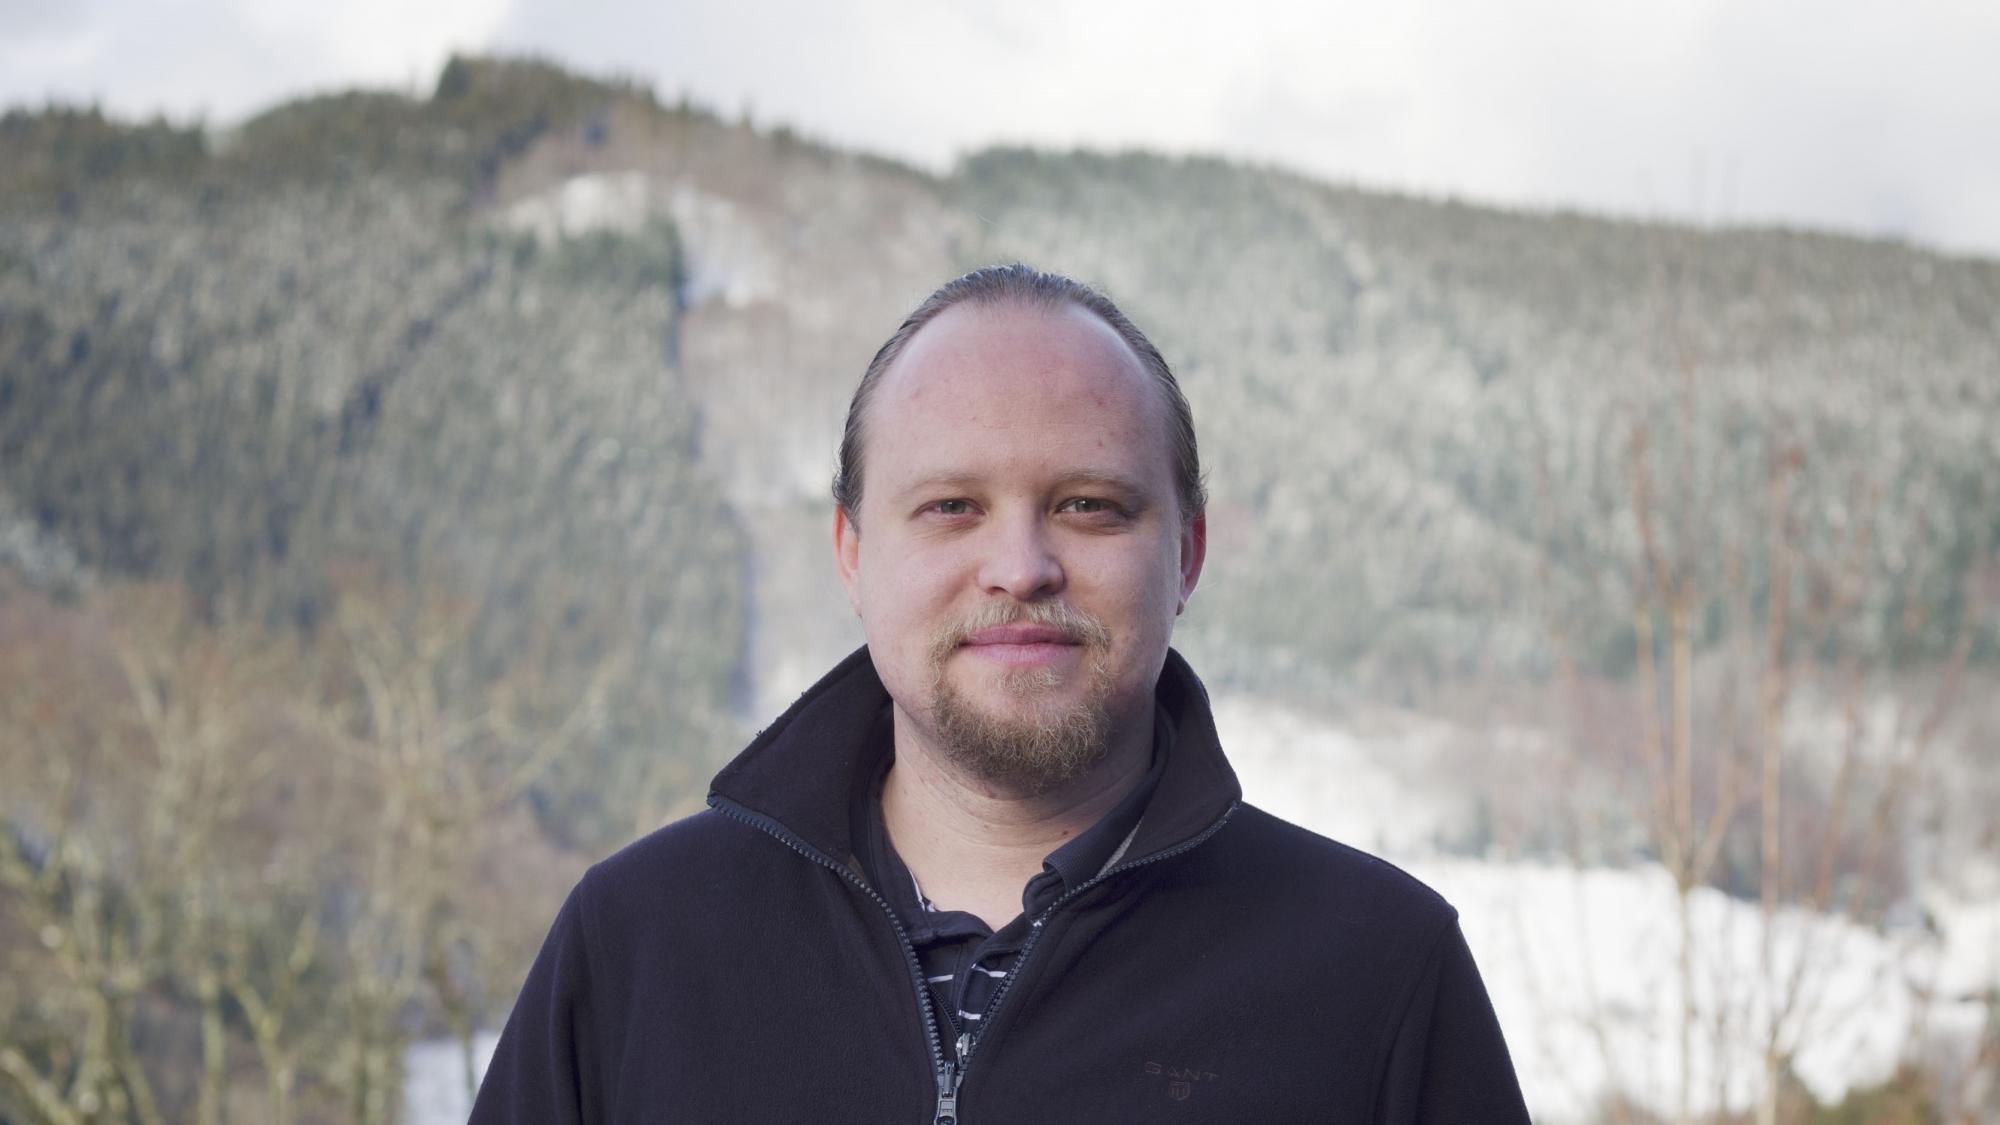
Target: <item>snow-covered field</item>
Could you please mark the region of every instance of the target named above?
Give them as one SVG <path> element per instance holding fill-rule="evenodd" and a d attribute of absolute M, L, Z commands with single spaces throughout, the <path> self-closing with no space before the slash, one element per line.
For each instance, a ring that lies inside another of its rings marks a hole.
<path fill-rule="evenodd" d="M 1249 800 L 1291 821 L 1390 858 L 1452 900 L 1486 980 L 1536 1120 L 1547 1125 L 1588 1120 L 1613 1090 L 1667 1117 L 1679 1103 L 1681 995 L 1679 916 L 1672 880 L 1662 867 L 1587 868 L 1439 855 L 1430 842 L 1452 835 L 1466 813 L 1468 794 L 1420 777 L 1458 732 L 1425 717 L 1373 723 L 1366 737 L 1250 700 L 1217 700 L 1217 723 Z M 1799 1078 L 1822 1102 L 1886 1079 L 1913 1045 L 1950 1055 L 1968 1050 L 1986 1017 L 1981 998 L 2000 981 L 2000 896 L 1972 903 L 1933 887 L 1923 897 L 1929 927 L 1912 921 L 1886 936 L 1831 917 L 1781 910 L 1772 929 L 1772 974 L 1763 973 L 1764 930 L 1757 906 L 1702 887 L 1690 896 L 1695 1022 L 1689 1054 L 1690 1101 L 1695 1111 L 1747 1108 L 1761 1088 L 1764 1037 L 1774 1008 L 1781 1011 L 1780 1036 Z M 1759 984 L 1768 977 L 1798 984 L 1775 994 Z"/>
<path fill-rule="evenodd" d="M 1681 1096 L 1679 917 L 1672 881 L 1660 867 L 1586 868 L 1440 855 L 1435 842 L 1461 832 L 1471 812 L 1471 794 L 1430 780 L 1442 748 L 1464 735 L 1441 721 L 1411 715 L 1369 722 L 1360 733 L 1250 699 L 1217 699 L 1217 723 L 1249 800 L 1287 819 L 1395 861 L 1452 900 L 1487 982 L 1535 1117 L 1545 1125 L 1588 1120 L 1612 1090 L 1669 1115 Z M 1949 1057 L 1973 1043 L 1986 1016 L 1980 998 L 2000 981 L 2000 892 L 1974 901 L 1934 887 L 1924 893 L 1922 916 L 1885 935 L 1833 918 L 1792 910 L 1779 912 L 1770 943 L 1777 974 L 1763 973 L 1764 931 L 1757 907 L 1703 887 L 1691 895 L 1689 917 L 1695 955 L 1689 1093 L 1695 1110 L 1747 1107 L 1761 1087 L 1763 1040 L 1774 1006 L 1785 1011 L 1779 1033 L 1801 1081 L 1822 1101 L 1887 1078 L 1906 1052 L 1917 1047 Z M 458 1044 L 431 1040 L 409 1049 L 405 1120 L 412 1125 L 457 1125 L 469 1111 Z M 1793 1004 L 1757 983 L 1772 976 L 1798 982 Z M 487 1033 L 475 1045 L 482 1068 L 495 1039 Z"/>

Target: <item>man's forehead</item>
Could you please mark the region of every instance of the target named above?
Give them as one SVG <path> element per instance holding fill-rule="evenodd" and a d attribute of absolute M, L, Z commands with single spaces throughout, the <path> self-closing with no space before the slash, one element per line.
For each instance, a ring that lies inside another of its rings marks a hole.
<path fill-rule="evenodd" d="M 1174 489 L 1170 407 L 1155 378 L 1119 332 L 1086 307 L 1005 302 L 953 305 L 913 335 L 883 374 L 866 407 L 861 436 L 871 486 L 860 495 L 896 504 L 954 477 L 972 491 L 995 487 L 1041 491 L 1115 480 L 1130 503 L 1162 502 Z"/>
<path fill-rule="evenodd" d="M 877 400 L 909 402 L 940 397 L 957 400 L 984 395 L 1029 397 L 1058 393 L 1084 393 L 1110 407 L 1155 396 L 1146 368 L 1116 329 L 1088 310 L 1069 301 L 1052 308 L 1005 299 L 989 303 L 964 303 L 945 310 L 911 337 L 876 389 Z"/>

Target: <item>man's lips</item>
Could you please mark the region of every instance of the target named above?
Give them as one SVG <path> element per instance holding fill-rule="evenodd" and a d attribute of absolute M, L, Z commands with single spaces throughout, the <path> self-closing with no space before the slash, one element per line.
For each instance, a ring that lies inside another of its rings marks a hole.
<path fill-rule="evenodd" d="M 1083 640 L 1059 628 L 1028 623 L 1017 623 L 981 629 L 968 634 L 960 646 L 972 659 L 1019 667 L 1046 667 L 1073 661 L 1083 649 Z"/>
<path fill-rule="evenodd" d="M 1081 640 L 1059 629 L 1031 624 L 1012 624 L 979 630 L 968 635 L 961 644 L 971 647 L 1006 646 L 1035 646 L 1048 645 L 1071 646 L 1082 645 Z"/>

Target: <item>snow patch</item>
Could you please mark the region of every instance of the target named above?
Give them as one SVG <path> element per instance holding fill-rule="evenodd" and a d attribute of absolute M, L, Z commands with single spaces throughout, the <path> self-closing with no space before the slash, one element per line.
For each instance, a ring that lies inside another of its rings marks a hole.
<path fill-rule="evenodd" d="M 1479 960 L 1535 1118 L 1549 1122 L 1590 1120 L 1607 1094 L 1617 1091 L 1662 1117 L 1671 1118 L 1679 1104 L 1681 993 L 1678 899 L 1668 872 L 1654 864 L 1623 870 L 1412 858 L 1404 865 L 1459 907 L 1463 929 Z M 1703 886 L 1688 899 L 1693 973 L 1689 1098 L 1695 1114 L 1748 1110 L 1762 1087 L 1764 1037 L 1774 1012 L 1779 1012 L 1780 1042 L 1801 1082 L 1823 1103 L 1888 1078 L 1907 1049 L 1922 1045 L 1923 1020 L 1937 1028 L 1962 1022 L 1961 1003 L 1945 999 L 1926 1007 L 1925 965 L 1941 951 L 1935 935 L 1914 931 L 1885 936 L 1835 917 L 1782 909 L 1772 925 L 1773 988 L 1762 970 L 1763 923 L 1757 906 Z M 1782 983 L 1795 979 L 1799 984 L 1789 1001 Z"/>
<path fill-rule="evenodd" d="M 576 175 L 549 189 L 517 201 L 503 212 L 502 225 L 531 234 L 544 245 L 595 232 L 632 233 L 642 229 L 653 214 L 651 182 L 643 171 L 610 172 Z"/>
<path fill-rule="evenodd" d="M 735 309 L 774 298 L 779 292 L 779 256 L 773 253 L 763 230 L 730 199 L 703 192 L 684 182 L 673 189 L 667 210 L 680 233 L 689 271 L 686 296 L 691 305 L 717 299 Z"/>
<path fill-rule="evenodd" d="M 1452 901 L 1478 960 L 1536 1121 L 1589 1122 L 1614 1091 L 1668 1120 L 1680 1103 L 1681 944 L 1678 896 L 1664 867 L 1592 868 L 1442 856 L 1434 845 L 1464 832 L 1474 786 L 1435 780 L 1445 749 L 1473 736 L 1447 722 L 1413 715 L 1371 721 L 1365 733 L 1254 699 L 1239 697 L 1214 702 L 1218 728 L 1250 802 L 1287 820 L 1397 862 Z M 1703 886 L 1689 895 L 1693 1013 L 1688 1096 L 1694 1114 L 1748 1110 L 1761 1089 L 1765 1035 L 1775 1014 L 1794 1072 L 1818 1100 L 1837 1101 L 1849 1090 L 1885 1081 L 1911 1050 L 1963 1055 L 1973 1046 L 1985 1019 L 1984 997 L 2000 983 L 2000 898 L 1966 898 L 1932 887 L 1923 896 L 1924 925 L 1914 920 L 1883 933 L 1831 916 L 1794 909 L 1779 910 L 1771 927 L 1771 973 L 1764 971 L 1764 922 L 1757 906 Z M 1490 732 L 1480 743 L 1501 755 L 1523 740 Z"/>
<path fill-rule="evenodd" d="M 779 260 L 759 224 L 730 199 L 705 192 L 684 181 L 667 190 L 659 180 L 642 171 L 584 173 L 514 202 L 502 211 L 498 222 L 505 228 L 530 234 L 543 246 L 594 233 L 634 234 L 658 218 L 670 218 L 679 234 L 689 274 L 682 297 L 692 306 L 716 300 L 732 308 L 770 300 L 778 294 Z"/>
<path fill-rule="evenodd" d="M 471 1113 L 472 1101 L 466 1082 L 464 1045 L 455 1038 L 420 1040 L 407 1047 L 404 1055 L 405 1077 L 402 1121 L 407 1125 L 464 1125 Z M 497 1032 L 475 1033 L 472 1046 L 474 1079 L 484 1076 L 498 1041 Z"/>
<path fill-rule="evenodd" d="M 1467 795 L 1418 784 L 1416 778 L 1432 764 L 1454 731 L 1449 725 L 1405 715 L 1365 738 L 1282 706 L 1245 696 L 1217 698 L 1212 705 L 1220 737 L 1244 790 L 1246 800 L 1279 817 L 1364 850 L 1392 855 L 1425 852 L 1443 835 L 1458 830 L 1471 816 Z"/>

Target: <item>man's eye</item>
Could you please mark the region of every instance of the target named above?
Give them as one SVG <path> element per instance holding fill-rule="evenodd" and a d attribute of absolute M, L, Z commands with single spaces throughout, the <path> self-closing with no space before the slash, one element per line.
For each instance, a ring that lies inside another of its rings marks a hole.
<path fill-rule="evenodd" d="M 1091 515 L 1116 513 L 1118 510 L 1115 505 L 1104 499 L 1088 497 L 1077 497 L 1066 501 L 1059 510 Z"/>
<path fill-rule="evenodd" d="M 931 509 L 941 515 L 952 516 L 965 515 L 971 513 L 971 506 L 969 501 L 961 499 L 950 499 L 935 502 L 931 505 Z"/>

